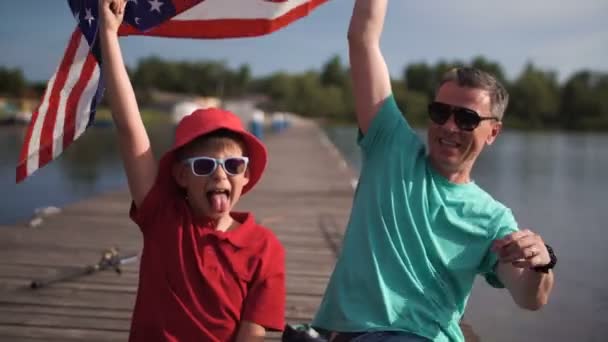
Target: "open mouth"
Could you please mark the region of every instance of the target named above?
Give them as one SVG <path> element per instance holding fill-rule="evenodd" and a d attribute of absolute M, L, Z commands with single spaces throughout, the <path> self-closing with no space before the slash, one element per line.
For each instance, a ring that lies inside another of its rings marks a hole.
<path fill-rule="evenodd" d="M 206 195 L 210 205 L 211 209 L 216 212 L 225 212 L 229 210 L 230 206 L 230 191 L 227 189 L 215 189 L 213 190 L 207 191 Z"/>
<path fill-rule="evenodd" d="M 456 148 L 460 147 L 461 144 L 452 140 L 441 138 L 439 138 L 439 144 L 442 146 L 454 148 Z"/>

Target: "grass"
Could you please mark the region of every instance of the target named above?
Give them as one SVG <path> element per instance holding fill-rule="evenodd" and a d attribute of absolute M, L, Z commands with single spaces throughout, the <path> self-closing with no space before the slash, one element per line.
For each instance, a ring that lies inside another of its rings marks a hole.
<path fill-rule="evenodd" d="M 145 125 L 167 124 L 171 124 L 171 116 L 167 113 L 160 111 L 152 109 L 147 109 L 143 108 L 145 109 L 140 109 L 140 113 L 143 121 Z M 112 121 L 112 117 L 109 108 L 98 108 L 95 116 L 96 120 Z"/>

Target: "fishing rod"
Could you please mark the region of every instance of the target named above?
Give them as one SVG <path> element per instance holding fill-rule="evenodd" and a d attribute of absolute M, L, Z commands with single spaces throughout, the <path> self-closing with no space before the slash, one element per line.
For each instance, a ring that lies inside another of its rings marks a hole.
<path fill-rule="evenodd" d="M 122 273 L 120 266 L 129 263 L 136 262 L 139 258 L 138 254 L 133 254 L 124 256 L 120 255 L 117 248 L 111 248 L 103 251 L 100 261 L 97 263 L 92 265 L 88 265 L 82 268 L 60 274 L 54 277 L 46 279 L 33 280 L 30 284 L 30 288 L 37 289 L 48 286 L 55 283 L 70 280 L 95 273 L 96 272 L 110 269 L 114 269 L 118 275 Z"/>

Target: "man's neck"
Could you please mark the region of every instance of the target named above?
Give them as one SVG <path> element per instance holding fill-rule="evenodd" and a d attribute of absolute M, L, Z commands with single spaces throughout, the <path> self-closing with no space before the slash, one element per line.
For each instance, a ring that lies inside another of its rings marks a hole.
<path fill-rule="evenodd" d="M 456 184 L 465 184 L 470 182 L 471 180 L 470 176 L 472 168 L 472 163 L 468 163 L 464 165 L 459 169 L 451 169 L 442 165 L 440 165 L 431 159 L 430 158 L 431 166 L 438 173 L 450 182 Z"/>

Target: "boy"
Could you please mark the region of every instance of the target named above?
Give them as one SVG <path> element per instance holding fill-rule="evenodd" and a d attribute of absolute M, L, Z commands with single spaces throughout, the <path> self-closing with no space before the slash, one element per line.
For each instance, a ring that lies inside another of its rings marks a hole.
<path fill-rule="evenodd" d="M 123 61 L 116 32 L 122 21 L 126 0 L 101 0 L 100 5 L 100 36 L 104 63 L 103 70 L 113 116 L 117 129 L 120 149 L 133 201 L 130 216 L 142 230 L 144 243 L 141 261 L 139 288 L 132 321 L 130 341 L 262 341 L 266 329 L 282 330 L 284 323 L 285 286 L 284 249 L 271 231 L 256 224 L 252 214 L 231 212 L 241 195 L 251 190 L 261 177 L 267 161 L 266 149 L 260 141 L 244 130 L 240 120 L 232 113 L 217 109 L 197 110 L 183 119 L 178 125 L 173 146 L 161 159 L 158 168 L 152 154 L 149 141 Z"/>

